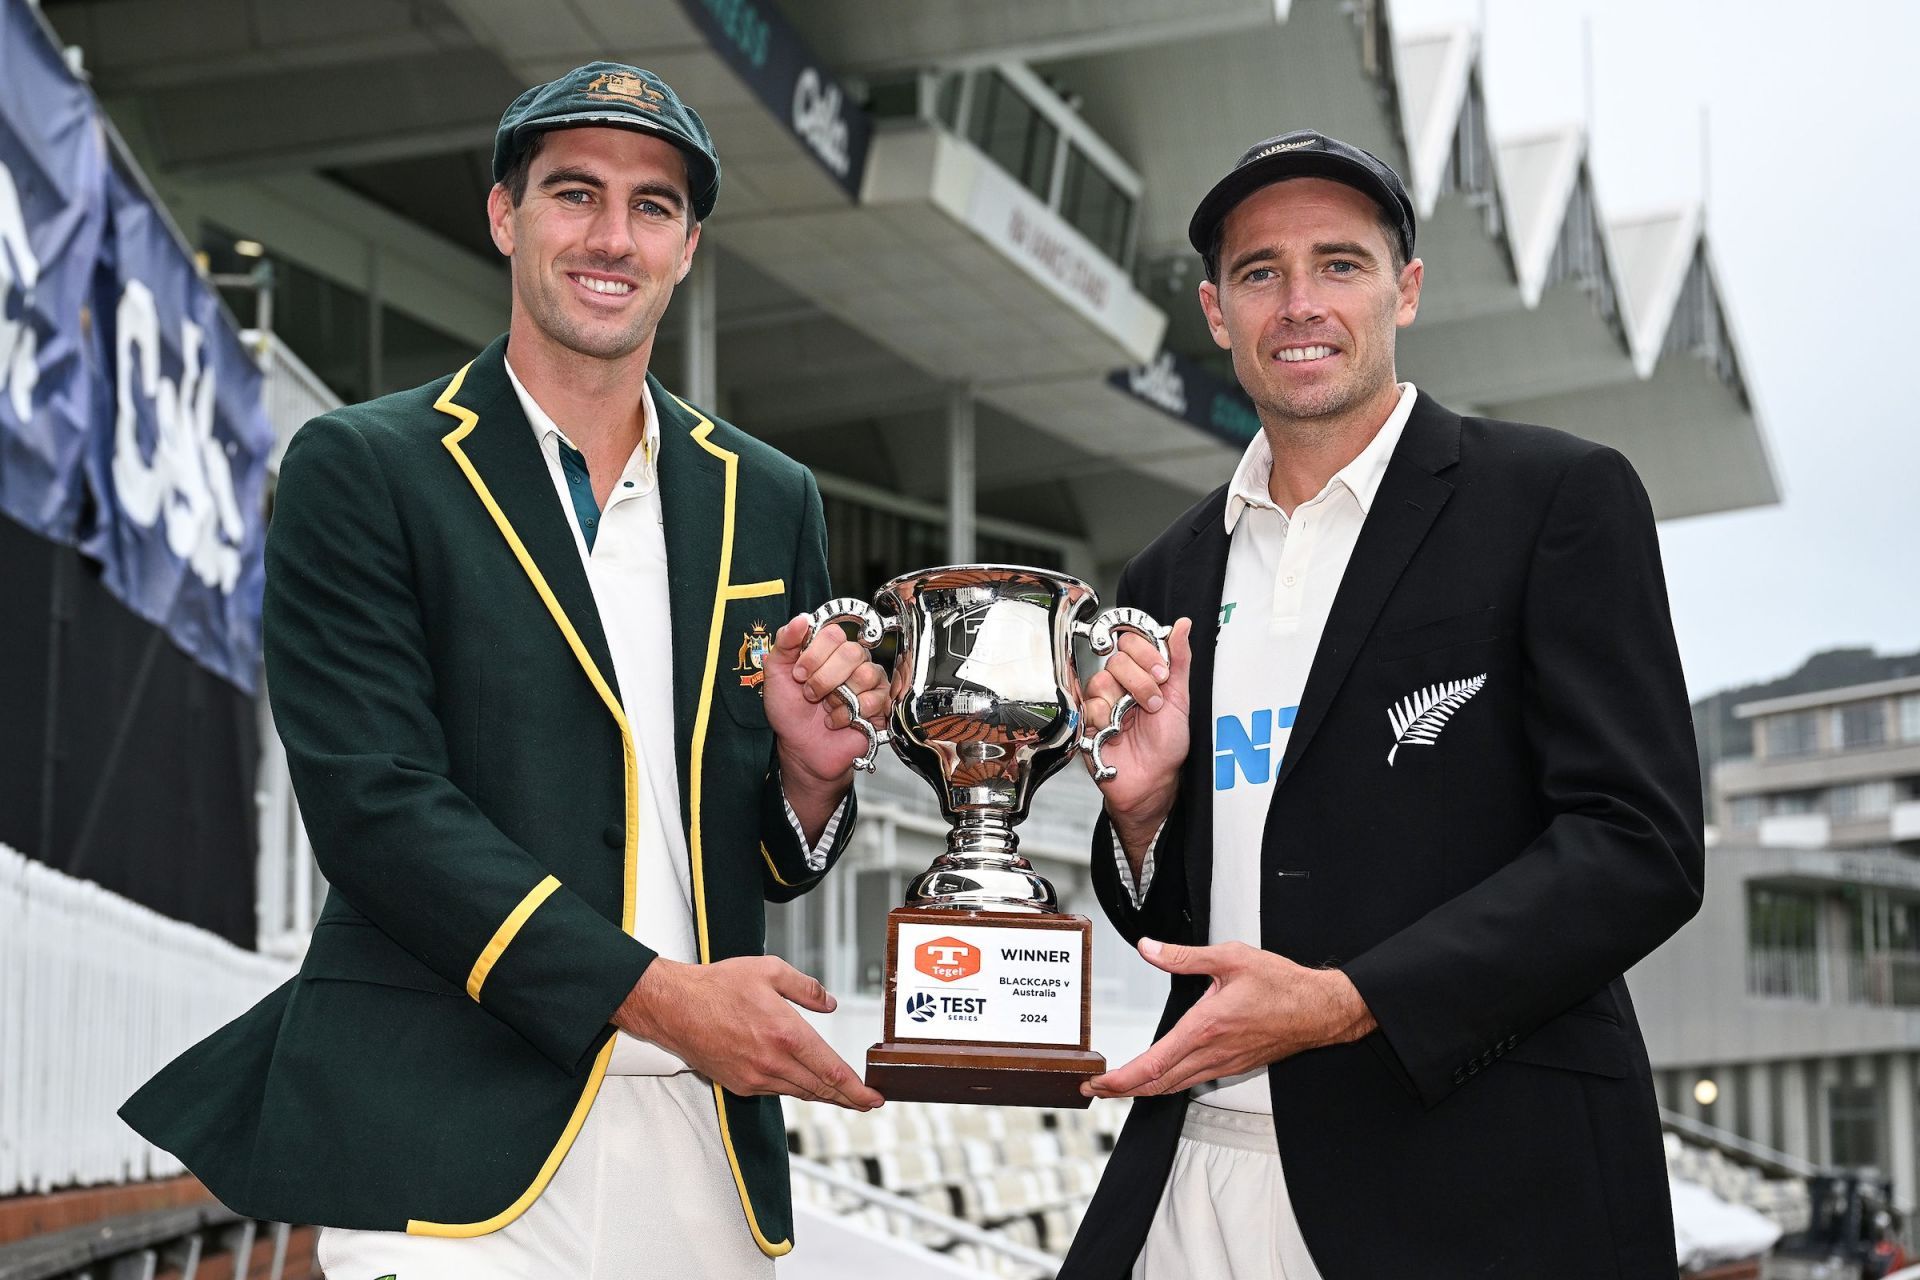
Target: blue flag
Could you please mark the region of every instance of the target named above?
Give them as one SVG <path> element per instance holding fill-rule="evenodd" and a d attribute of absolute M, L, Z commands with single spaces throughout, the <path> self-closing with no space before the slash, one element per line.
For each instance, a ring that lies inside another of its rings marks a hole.
<path fill-rule="evenodd" d="M 43 536 L 72 544 L 83 505 L 82 456 L 92 424 L 91 385 L 86 364 L 85 305 L 102 234 L 104 147 L 89 91 L 70 74 L 28 8 L 12 0 L 0 1 L 0 512 Z"/>
<path fill-rule="evenodd" d="M 263 375 L 204 280 L 145 196 L 115 169 L 107 173 L 107 227 L 93 292 L 96 423 L 87 448 L 86 470 L 99 515 L 82 548 L 102 563 L 104 584 L 133 610 L 165 628 L 181 647 L 207 667 L 250 692 L 256 685 L 264 572 L 264 488 L 273 435 L 262 402 Z"/>

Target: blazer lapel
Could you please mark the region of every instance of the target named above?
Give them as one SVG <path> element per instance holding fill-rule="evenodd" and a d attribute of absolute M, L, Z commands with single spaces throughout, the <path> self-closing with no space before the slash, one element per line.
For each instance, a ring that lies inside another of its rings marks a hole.
<path fill-rule="evenodd" d="M 649 373 L 648 379 L 660 425 L 661 447 L 659 478 L 668 568 L 676 741 L 684 822 L 690 822 L 692 747 L 718 593 L 727 585 L 720 579 L 723 558 L 730 558 L 726 525 L 727 475 L 725 460 L 701 444 L 712 425 L 691 411 Z"/>
<path fill-rule="evenodd" d="M 456 376 L 434 406 L 457 422 L 442 440 L 501 535 L 527 554 L 522 566 L 538 592 L 543 583 L 559 613 L 551 624 L 572 628 L 591 663 L 590 680 L 597 673 L 617 701 L 618 687 L 604 631 L 575 540 L 538 442 L 505 371 L 505 336 L 497 339 Z"/>
<path fill-rule="evenodd" d="M 1370 509 L 1337 592 L 1310 671 L 1297 716 L 1274 786 L 1276 794 L 1308 747 L 1390 593 L 1452 493 L 1454 486 L 1437 475 L 1457 462 L 1461 419 L 1420 393 Z"/>
<path fill-rule="evenodd" d="M 1212 690 L 1220 610 L 1229 546 L 1224 524 L 1225 486 L 1201 507 L 1191 526 L 1192 537 L 1179 554 L 1173 588 L 1174 617 L 1190 617 L 1192 661 L 1189 680 L 1190 716 L 1190 745 L 1181 792 L 1190 799 L 1184 862 L 1195 938 L 1205 941 L 1209 927 L 1212 860 L 1213 731 Z"/>

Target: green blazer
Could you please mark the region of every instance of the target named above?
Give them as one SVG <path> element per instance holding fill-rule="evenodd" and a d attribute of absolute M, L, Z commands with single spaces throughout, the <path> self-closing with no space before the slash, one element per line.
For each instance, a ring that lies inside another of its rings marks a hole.
<path fill-rule="evenodd" d="M 299 975 L 161 1071 L 120 1112 L 137 1131 L 176 1155 L 232 1209 L 258 1218 L 444 1236 L 484 1235 L 513 1221 L 542 1193 L 589 1113 L 613 1048 L 609 1019 L 655 955 L 624 931 L 634 916 L 636 831 L 644 796 L 602 625 L 551 475 L 504 371 L 504 337 L 449 379 L 319 417 L 295 435 L 283 464 L 269 540 L 265 617 L 268 688 L 312 847 L 331 888 Z M 672 674 L 678 769 L 701 961 L 763 953 L 765 900 L 786 901 L 819 882 L 783 809 L 769 724 L 745 639 L 829 598 L 823 513 L 811 473 L 769 447 L 681 402 L 649 377 L 661 427 L 660 477 L 670 584 Z M 791 1202 L 779 1100 L 714 1089 L 720 1130 L 752 1236 L 768 1256 L 791 1248 Z M 848 812 L 828 858 L 838 857 L 853 824 Z"/>

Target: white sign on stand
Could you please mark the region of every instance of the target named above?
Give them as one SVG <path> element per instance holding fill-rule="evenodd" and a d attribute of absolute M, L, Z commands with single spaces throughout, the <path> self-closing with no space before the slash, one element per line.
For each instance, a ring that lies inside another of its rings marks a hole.
<path fill-rule="evenodd" d="M 1083 934 L 1077 929 L 1044 929 L 968 924 L 958 915 L 952 926 L 902 922 L 898 931 L 893 1037 L 898 1040 L 966 1041 L 1078 1047 L 1082 1041 Z"/>

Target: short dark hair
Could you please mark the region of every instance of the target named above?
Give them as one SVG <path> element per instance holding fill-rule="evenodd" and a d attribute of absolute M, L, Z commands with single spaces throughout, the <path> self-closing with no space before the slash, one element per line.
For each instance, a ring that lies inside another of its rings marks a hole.
<path fill-rule="evenodd" d="M 508 190 L 512 204 L 517 207 L 522 203 L 529 181 L 532 161 L 543 147 L 547 137 L 547 131 L 541 130 L 531 134 L 520 147 L 501 181 Z"/>
<path fill-rule="evenodd" d="M 1376 219 L 1389 247 L 1389 256 L 1393 273 L 1397 278 L 1410 259 L 1401 238 L 1401 230 L 1397 221 L 1390 216 L 1385 208 L 1375 204 Z M 1222 217 L 1214 226 L 1208 250 L 1202 258 L 1206 279 L 1218 286 L 1220 280 L 1220 262 L 1224 244 L 1224 230 L 1226 218 Z"/>

